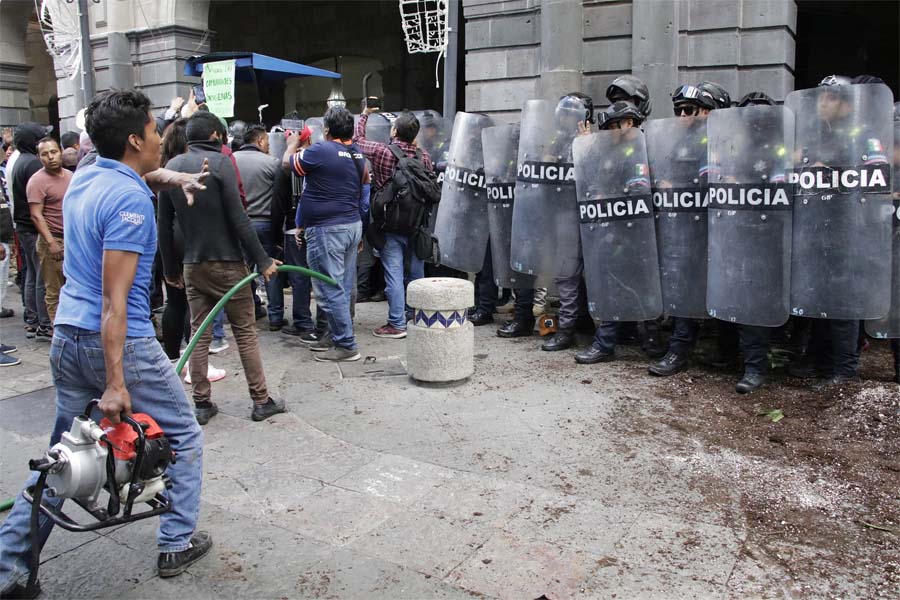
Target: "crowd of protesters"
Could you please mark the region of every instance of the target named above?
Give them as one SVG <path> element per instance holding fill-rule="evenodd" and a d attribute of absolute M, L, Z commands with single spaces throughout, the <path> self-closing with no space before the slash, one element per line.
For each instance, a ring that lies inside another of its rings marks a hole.
<path fill-rule="evenodd" d="M 164 351 L 173 365 L 180 359 L 184 347 L 222 297 L 253 270 L 262 275 L 233 295 L 198 342 L 181 376 L 191 385 L 198 422 L 205 424 L 219 412 L 211 394 L 211 383 L 226 377 L 225 371 L 210 365 L 208 355 L 227 350 L 223 322 L 229 322 L 246 377 L 254 420 L 262 420 L 285 410 L 284 401 L 270 396 L 260 354 L 256 321 L 267 316 L 269 329 L 299 338 L 319 361 L 353 361 L 361 358 L 353 326 L 358 278 L 366 286 L 360 301 L 388 299 L 386 323 L 372 332 L 374 336 L 398 339 L 406 336 L 405 284 L 424 275 L 423 261 L 411 251 L 409 235 L 388 233 L 380 250 L 363 241 L 372 187 L 385 187 L 399 162 L 387 145 L 366 138 L 368 111 L 357 122 L 345 107 L 330 107 L 323 120 L 322 139 L 315 143 L 310 128 L 287 135 L 284 156 L 271 155 L 269 132 L 263 125 L 234 121 L 230 125 L 191 98 L 177 98 L 154 120 L 160 139 L 160 169 L 144 177 L 154 194 L 158 241 L 150 291 L 151 315 Z M 65 283 L 63 207 L 66 191 L 79 172 L 95 165 L 99 155 L 86 131 L 52 136 L 48 127 L 29 122 L 15 127 L 12 138 L 4 141 L 0 212 L 1 306 L 11 260 L 16 260 L 27 337 L 50 341 L 61 289 Z M 434 172 L 430 156 L 415 145 L 420 121 L 410 112 L 398 116 L 391 130 L 392 142 L 404 156 L 418 159 L 429 172 Z M 328 285 L 297 272 L 276 273 L 281 262 L 325 273 L 339 285 Z M 0 366 L 19 365 L 13 345 L 2 346 Z M 367 277 L 374 264 L 383 270 L 383 297 L 378 290 L 378 277 Z M 290 287 L 293 300 L 289 315 L 285 309 L 284 288 Z M 2 307 L 1 317 L 14 317 L 14 310 Z"/>

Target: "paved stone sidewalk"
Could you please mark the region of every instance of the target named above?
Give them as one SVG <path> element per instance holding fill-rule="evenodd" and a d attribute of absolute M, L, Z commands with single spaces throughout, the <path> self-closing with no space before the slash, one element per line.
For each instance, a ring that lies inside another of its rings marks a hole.
<path fill-rule="evenodd" d="M 652 413 L 666 407 L 655 395 L 636 352 L 630 360 L 594 367 L 576 367 L 570 352 L 542 353 L 537 339 L 499 340 L 491 326 L 476 329 L 476 376 L 461 386 L 432 388 L 414 385 L 406 376 L 343 377 L 339 366 L 315 362 L 303 343 L 284 334 L 259 331 L 269 385 L 275 394 L 286 399 L 291 412 L 258 424 L 249 420 L 250 403 L 235 346 L 211 361 L 228 370 L 228 378 L 213 385 L 213 396 L 223 412 L 206 426 L 202 526 L 212 532 L 215 544 L 210 556 L 176 579 L 162 581 L 155 576 L 155 523 L 146 521 L 96 535 L 56 531 L 43 552 L 42 581 L 46 598 L 510 598 L 708 598 L 780 595 L 777 574 L 755 561 L 744 546 L 745 528 L 738 511 L 707 504 L 695 478 L 681 474 L 693 445 L 674 429 L 653 438 L 631 439 L 618 424 L 624 412 Z M 23 338 L 19 316 L 0 321 L 2 340 L 19 345 L 23 366 L 0 370 L 0 492 L 5 499 L 15 493 L 27 475 L 27 461 L 44 450 L 54 409 L 46 363 L 49 344 Z M 404 359 L 404 341 L 376 339 L 370 332 L 385 321 L 386 303 L 359 305 L 356 322 L 362 353 L 390 366 L 391 358 Z"/>

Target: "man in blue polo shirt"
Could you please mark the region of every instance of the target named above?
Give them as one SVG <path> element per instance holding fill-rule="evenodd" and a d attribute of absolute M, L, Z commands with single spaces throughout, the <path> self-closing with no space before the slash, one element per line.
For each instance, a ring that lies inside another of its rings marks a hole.
<path fill-rule="evenodd" d="M 199 513 L 203 436 L 177 375 L 156 339 L 150 319 L 149 291 L 157 238 L 151 192 L 142 177 L 158 168 L 160 140 L 147 96 L 137 91 L 112 91 L 96 96 L 86 111 L 86 128 L 99 154 L 96 164 L 78 171 L 70 185 L 64 206 L 64 235 L 67 245 L 64 266 L 66 285 L 62 288 L 50 353 L 51 374 L 57 390 L 56 419 L 50 442 L 54 445 L 92 398 L 100 398 L 99 411 L 115 423 L 133 411 L 149 414 L 164 431 L 179 459 L 166 470 L 174 485 L 168 492 L 174 508 L 160 516 L 158 573 L 162 577 L 176 576 L 207 553 L 212 543 L 209 533 L 195 530 Z M 32 549 L 29 531 L 30 504 L 20 495 L 0 530 L 0 593 L 5 597 L 24 592 L 18 582 L 29 570 Z M 40 531 L 42 545 L 53 525 L 45 518 Z"/>

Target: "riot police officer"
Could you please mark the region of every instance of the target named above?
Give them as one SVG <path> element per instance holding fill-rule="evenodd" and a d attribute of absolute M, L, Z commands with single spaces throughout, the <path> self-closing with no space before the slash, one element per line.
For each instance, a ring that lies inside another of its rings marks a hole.
<path fill-rule="evenodd" d="M 671 166 L 675 172 L 686 169 L 692 173 L 679 173 L 679 179 L 696 180 L 701 188 L 705 188 L 708 174 L 705 121 L 712 110 L 729 107 L 731 103 L 730 95 L 721 85 L 711 82 L 704 82 L 696 86 L 688 85 L 680 85 L 672 95 L 674 113 L 676 117 L 693 118 L 689 125 L 689 133 L 683 137 L 682 145 L 675 150 L 672 159 L 676 164 Z M 667 376 L 676 374 L 686 369 L 688 357 L 696 343 L 701 322 L 696 318 L 672 316 L 673 331 L 669 343 L 668 351 L 662 359 L 648 367 L 649 374 L 659 376 Z M 705 269 L 702 282 L 688 282 L 689 285 L 705 285 Z M 693 240 L 694 243 L 702 243 L 705 248 L 705 235 L 703 240 Z M 665 251 L 661 248 L 661 268 L 663 268 L 662 256 Z M 670 185 L 663 181 L 656 185 Z M 701 311 L 705 314 L 705 305 Z"/>
<path fill-rule="evenodd" d="M 646 160 L 643 137 L 638 140 L 624 134 L 625 130 L 638 128 L 645 119 L 645 113 L 629 100 L 620 100 L 615 102 L 597 116 L 598 126 L 601 131 L 611 131 L 619 133 L 614 138 L 615 154 L 611 151 L 601 158 L 600 162 L 596 167 L 599 173 L 594 176 L 601 181 L 623 183 L 628 194 L 650 194 L 649 170 Z M 602 321 L 596 330 L 593 342 L 575 355 L 575 361 L 580 364 L 592 364 L 611 361 L 615 358 L 615 346 L 626 330 L 632 328 L 635 324 L 618 321 Z M 644 350 L 653 357 L 653 349 L 657 347 L 656 338 L 658 327 L 655 321 L 646 321 L 645 326 L 646 335 L 644 342 Z"/>
<path fill-rule="evenodd" d="M 710 116 L 708 130 L 710 166 L 708 228 L 709 250 L 708 264 L 707 309 L 722 337 L 722 331 L 737 336 L 743 357 L 744 374 L 734 389 L 739 393 L 749 393 L 763 386 L 767 377 L 769 341 L 772 329 L 785 323 L 789 315 L 792 195 L 786 181 L 794 135 L 792 113 L 781 107 L 770 107 L 775 103 L 762 92 L 752 92 L 739 100 L 738 107 L 750 109 L 715 113 Z"/>
<path fill-rule="evenodd" d="M 789 374 L 799 377 L 823 377 L 818 387 L 859 380 L 860 315 L 873 309 L 867 305 L 875 296 L 872 278 L 881 276 L 873 271 L 874 264 L 867 260 L 869 239 L 875 239 L 875 219 L 867 211 L 877 211 L 880 193 L 870 189 L 864 196 L 861 182 L 854 190 L 830 189 L 823 193 L 816 187 L 806 192 L 811 201 L 807 206 L 804 201 L 800 215 L 811 214 L 795 226 L 795 264 L 799 250 L 803 253 L 794 269 L 792 307 L 805 308 L 804 314 L 822 314 L 823 318 L 812 318 L 810 338 L 806 354 L 798 364 L 790 365 Z M 856 88 L 847 77 L 832 75 L 822 80 L 812 96 L 807 90 L 792 93 L 787 100 L 814 103 L 815 113 L 808 121 L 798 122 L 798 168 L 818 172 L 825 168 L 866 170 L 888 163 L 882 138 L 885 132 L 860 124 L 861 112 L 879 103 L 890 93 L 873 85 L 866 90 Z M 872 221 L 865 229 L 844 234 L 843 247 L 831 247 L 834 227 L 845 233 L 854 223 L 845 212 L 853 210 L 861 223 Z M 815 235 L 811 232 L 798 241 L 796 235 L 806 231 L 804 226 L 815 227 Z M 881 115 L 871 114 L 864 117 L 873 122 L 884 120 Z M 829 257 L 829 264 L 821 264 L 823 254 Z M 878 220 L 878 226 L 890 226 Z M 857 285 L 846 285 L 851 280 Z"/>
<path fill-rule="evenodd" d="M 628 101 L 632 103 L 642 116 L 642 121 L 648 119 L 651 113 L 652 107 L 648 88 L 645 83 L 638 78 L 632 75 L 624 75 L 616 78 L 608 87 L 606 91 L 606 98 L 613 104 L 620 101 Z"/>
<path fill-rule="evenodd" d="M 556 333 L 541 344 L 542 351 L 561 351 L 572 347 L 575 343 L 575 330 L 578 325 L 592 323 L 588 314 L 585 285 L 583 275 L 583 259 L 579 237 L 578 244 L 578 263 L 573 274 L 555 278 L 560 304 L 558 316 L 558 328 Z M 593 103 L 591 97 L 579 92 L 573 92 L 561 97 L 556 109 L 556 117 L 559 131 L 585 130 L 593 120 Z M 571 139 L 566 136 L 560 138 L 556 145 L 561 155 L 565 155 L 571 163 Z M 577 221 L 572 224 L 576 235 L 578 225 Z M 576 122 L 578 127 L 572 127 Z"/>

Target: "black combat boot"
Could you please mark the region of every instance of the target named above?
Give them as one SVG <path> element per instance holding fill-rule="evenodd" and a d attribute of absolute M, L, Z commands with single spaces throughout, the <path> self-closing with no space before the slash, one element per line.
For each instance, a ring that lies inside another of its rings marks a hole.
<path fill-rule="evenodd" d="M 541 346 L 542 351 L 559 351 L 568 349 L 574 346 L 575 342 L 575 335 L 574 328 L 559 328 L 555 334 L 544 342 Z"/>
<path fill-rule="evenodd" d="M 736 384 L 735 389 L 736 392 L 742 394 L 747 394 L 755 391 L 763 386 L 766 381 L 766 376 L 761 374 L 753 373 L 745 373 L 741 380 Z"/>
<path fill-rule="evenodd" d="M 493 322 L 493 316 L 489 313 L 485 311 L 478 310 L 468 315 L 468 320 L 475 326 L 480 326 L 488 324 Z"/>
<path fill-rule="evenodd" d="M 593 343 L 576 353 L 575 358 L 576 363 L 583 364 L 594 364 L 604 362 L 608 362 L 614 360 L 615 356 L 614 352 L 608 352 L 599 348 Z"/>
<path fill-rule="evenodd" d="M 510 338 L 532 336 L 535 323 L 534 317 L 530 319 L 513 319 L 508 321 L 497 330 L 497 336 L 503 338 Z"/>
<path fill-rule="evenodd" d="M 688 363 L 686 357 L 670 351 L 659 361 L 653 364 L 648 368 L 648 372 L 652 375 L 661 376 L 670 376 L 686 370 Z"/>

